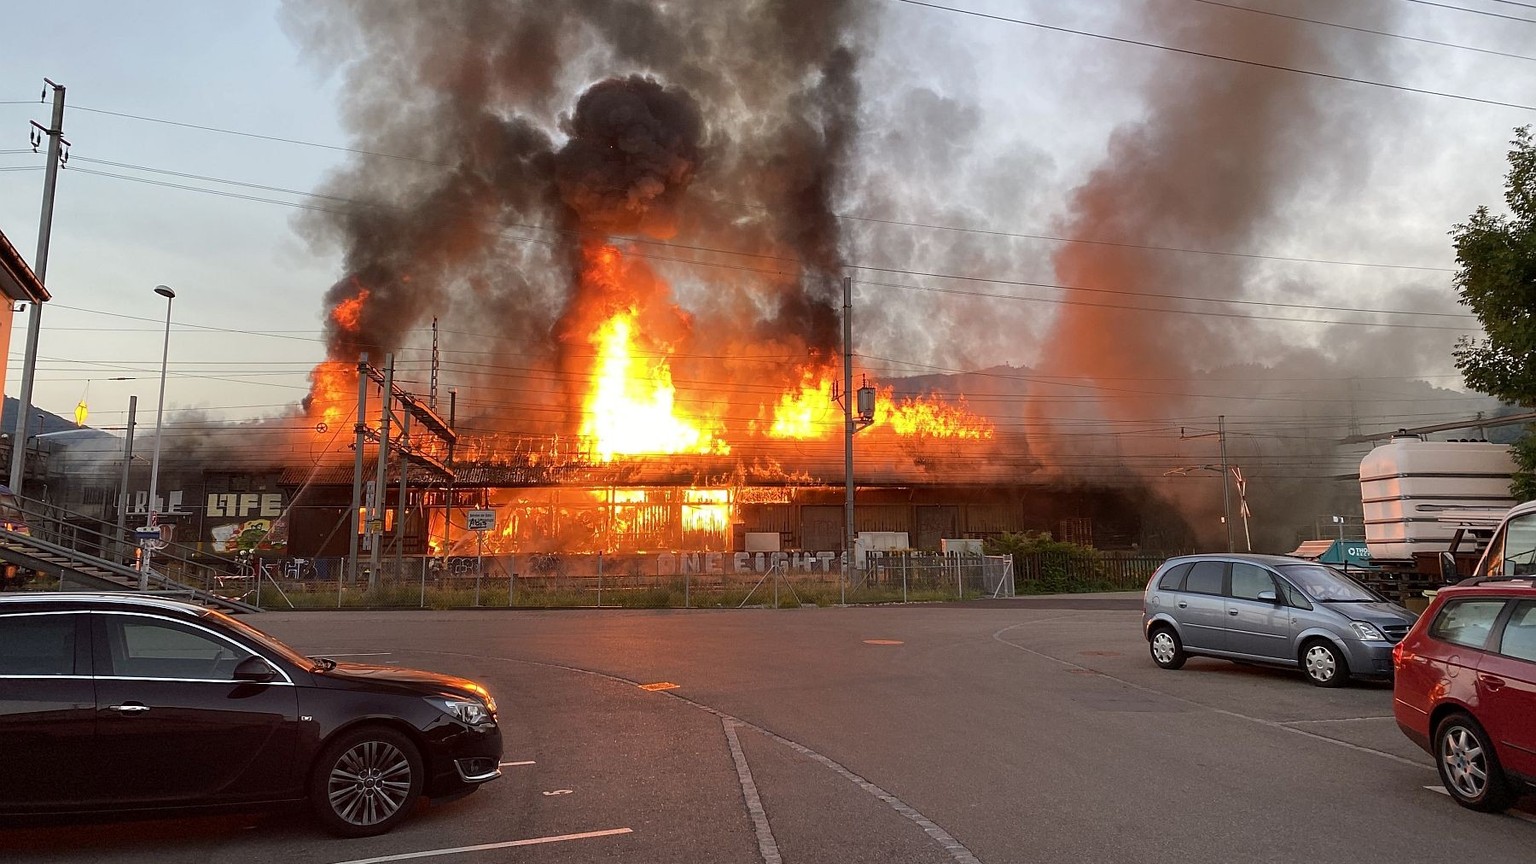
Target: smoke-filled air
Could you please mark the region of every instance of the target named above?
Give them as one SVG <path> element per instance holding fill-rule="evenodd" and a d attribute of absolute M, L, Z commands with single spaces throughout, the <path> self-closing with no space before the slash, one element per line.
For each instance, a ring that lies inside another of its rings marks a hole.
<path fill-rule="evenodd" d="M 1395 412 L 1435 391 L 1428 384 L 1367 404 L 1352 379 L 1445 371 L 1452 332 L 1407 340 L 1379 320 L 1326 308 L 1359 306 L 1350 293 L 1390 286 L 1398 309 L 1454 310 L 1440 274 L 1366 272 L 1292 253 L 1314 247 L 1306 214 L 1371 177 L 1370 155 L 1352 125 L 1391 121 L 1398 109 L 1315 79 L 1173 53 L 1103 53 L 1124 65 L 1068 70 L 1044 82 L 998 82 L 921 7 L 853 0 L 454 2 L 301 1 L 285 8 L 285 27 L 339 84 L 352 159 L 317 191 L 325 205 L 300 217 L 297 229 L 340 262 L 334 284 L 315 287 L 328 350 L 301 410 L 330 429 L 352 424 L 360 354 L 379 367 L 393 354 L 397 384 L 427 399 L 436 329 L 440 414 L 454 388 L 461 461 L 491 464 L 667 465 L 678 476 L 842 482 L 844 278 L 851 279 L 854 388 L 873 387 L 875 412 L 858 436 L 860 482 L 1129 488 L 1146 502 L 1148 532 L 1183 542 L 1220 531 L 1220 486 L 1183 470 L 1214 463 L 1219 422 L 1234 465 L 1263 457 L 1267 469 L 1248 476 L 1247 499 L 1278 537 L 1295 526 L 1283 514 L 1327 511 L 1314 492 L 1333 470 L 1334 442 L 1369 415 Z M 1384 71 L 1388 62 L 1342 32 L 1206 6 L 1149 3 L 1127 14 L 1143 37 L 1196 50 L 1218 45 L 1266 64 L 1326 68 L 1346 46 L 1353 72 Z M 1026 99 L 1030 87 L 1082 88 L 1057 97 L 1091 114 L 1096 80 L 1137 80 L 1143 106 L 1067 162 L 1043 156 L 1040 140 L 1056 131 L 1022 121 L 1004 126 L 980 105 Z M 960 66 L 970 87 L 941 86 L 906 68 L 913 45 Z"/>

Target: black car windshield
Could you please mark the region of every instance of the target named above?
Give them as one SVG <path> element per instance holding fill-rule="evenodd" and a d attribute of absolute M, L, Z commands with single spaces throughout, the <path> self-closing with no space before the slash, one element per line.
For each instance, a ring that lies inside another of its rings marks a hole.
<path fill-rule="evenodd" d="M 1278 565 L 1277 569 L 1311 600 L 1321 602 L 1377 602 L 1384 599 L 1335 570 L 1322 564 L 1308 563 Z"/>
<path fill-rule="evenodd" d="M 294 665 L 307 669 L 315 666 L 315 661 L 265 633 L 237 619 L 218 611 L 210 610 L 204 616 L 218 621 L 253 642 L 271 651 Z"/>

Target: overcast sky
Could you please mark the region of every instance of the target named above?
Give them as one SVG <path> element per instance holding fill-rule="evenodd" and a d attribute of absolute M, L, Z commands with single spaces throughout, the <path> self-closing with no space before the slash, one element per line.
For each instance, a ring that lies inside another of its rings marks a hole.
<path fill-rule="evenodd" d="M 155 395 L 165 303 L 152 290 L 162 282 L 176 289 L 167 408 L 242 418 L 280 413 L 307 392 L 305 374 L 321 356 L 321 294 L 341 275 L 338 249 L 312 248 L 294 229 L 302 195 L 350 160 L 350 141 L 340 119 L 342 78 L 303 52 L 283 27 L 274 2 L 102 2 L 15 4 L 6 11 L 10 38 L 0 58 L 0 228 L 29 259 L 35 247 L 42 176 L 42 158 L 27 151 L 27 120 L 47 121 L 48 107 L 36 101 L 45 76 L 68 87 L 69 166 L 60 176 L 47 284 L 55 300 L 44 309 L 35 404 L 66 417 L 88 392 L 92 426 L 121 426 L 130 393 L 149 411 Z M 1150 78 L 1221 61 L 885 0 L 877 0 L 861 79 L 866 107 L 860 147 L 877 154 L 843 212 L 899 216 L 901 221 L 1041 235 L 1060 229 L 1071 193 L 1104 161 L 1114 129 L 1148 120 Z M 1312 77 L 1320 103 L 1346 106 L 1358 119 L 1350 160 L 1330 163 L 1333 176 L 1306 175 L 1305 193 L 1285 198 L 1259 247 L 1210 251 L 1436 268 L 1412 270 L 1277 263 L 1252 275 L 1265 296 L 1297 295 L 1327 306 L 1454 311 L 1448 229 L 1480 204 L 1499 205 L 1510 131 L 1536 119 L 1535 110 Z M 1402 0 L 1359 0 L 1346 4 L 1234 0 L 1236 4 L 1463 46 L 1445 47 L 1357 32 L 1330 32 L 1340 50 L 1313 71 L 1492 101 L 1536 107 L 1536 62 L 1467 49 L 1536 55 L 1536 22 L 1536 9 L 1484 0 L 1454 1 L 1504 18 Z M 1192 0 L 955 0 L 954 6 L 1131 40 L 1175 44 L 1177 26 L 1150 33 L 1142 21 L 1247 14 Z M 906 228 L 898 235 L 866 234 L 862 260 L 877 261 L 897 248 L 907 269 L 953 260 L 954 234 Z M 1448 353 L 1454 333 L 1404 331 L 1414 346 L 1404 376 L 1459 387 Z M 983 347 L 964 355 L 967 366 L 1039 363 L 1039 346 L 989 333 L 983 316 L 965 337 Z M 935 148 L 949 130 L 931 128 L 914 142 L 897 127 L 917 90 L 939 95 L 948 107 L 930 122 L 954 122 L 952 149 Z M 990 274 L 1037 278 L 1050 272 L 1050 244 L 1014 239 L 997 247 L 1016 270 L 989 261 Z M 1278 341 L 1337 352 L 1339 337 L 1291 327 L 1275 331 Z M 5 392 L 18 391 L 26 323 L 19 315 Z M 1189 49 L 1240 56 L 1243 47 L 1191 43 Z M 901 359 L 899 346 L 867 345 L 868 355 Z M 191 128 L 120 115 L 244 132 L 261 138 Z M 873 192 L 897 176 L 902 189 L 884 197 Z M 1315 147 L 1338 148 L 1335 132 L 1317 137 Z M 1050 308 L 1009 314 L 1044 320 Z"/>

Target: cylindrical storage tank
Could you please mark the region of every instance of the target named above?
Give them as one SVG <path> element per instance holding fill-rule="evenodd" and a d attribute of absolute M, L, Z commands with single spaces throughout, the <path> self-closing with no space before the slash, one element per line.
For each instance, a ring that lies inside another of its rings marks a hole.
<path fill-rule="evenodd" d="M 1446 549 L 1457 527 L 1457 513 L 1470 517 L 1506 510 L 1515 503 L 1510 493 L 1510 479 L 1515 468 L 1509 446 L 1484 442 L 1430 442 L 1416 436 L 1395 438 L 1389 443 L 1375 448 L 1362 460 L 1359 474 L 1367 544 L 1373 561 L 1412 561 L 1415 552 L 1436 552 Z"/>

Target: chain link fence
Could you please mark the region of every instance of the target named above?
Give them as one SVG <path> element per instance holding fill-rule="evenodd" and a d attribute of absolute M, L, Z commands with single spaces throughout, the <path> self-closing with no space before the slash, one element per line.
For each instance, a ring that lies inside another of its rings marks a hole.
<path fill-rule="evenodd" d="M 382 559 L 376 575 L 361 567 L 356 580 L 349 578 L 345 559 L 248 559 L 221 585 L 224 593 L 268 609 L 375 606 L 431 608 L 608 606 L 642 608 L 730 608 L 930 601 L 1014 595 L 1013 560 L 1007 556 L 962 556 L 904 552 L 872 554 L 845 579 L 842 559 L 834 554 L 665 553 L 658 555 L 502 555 L 478 557 L 399 557 Z"/>

